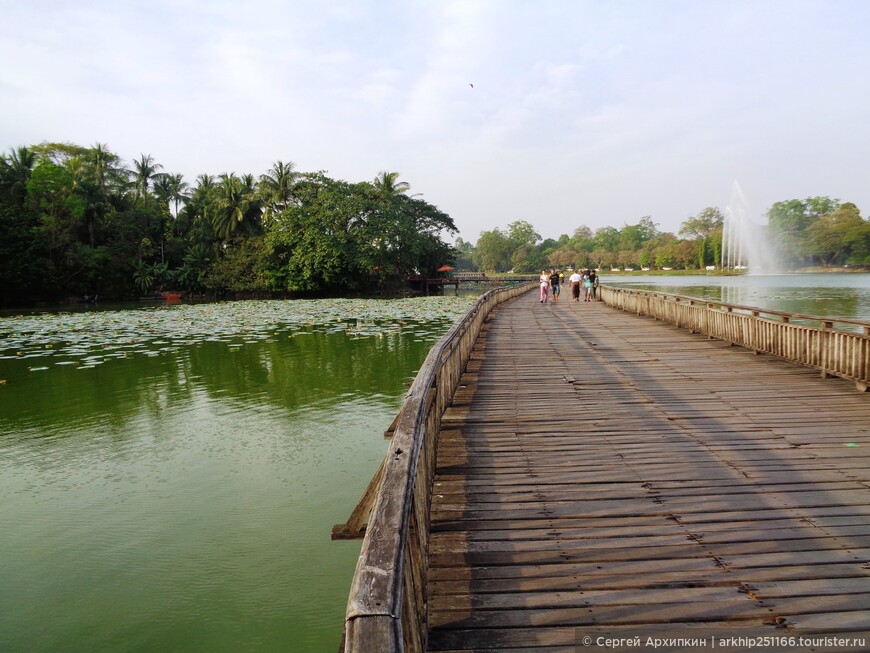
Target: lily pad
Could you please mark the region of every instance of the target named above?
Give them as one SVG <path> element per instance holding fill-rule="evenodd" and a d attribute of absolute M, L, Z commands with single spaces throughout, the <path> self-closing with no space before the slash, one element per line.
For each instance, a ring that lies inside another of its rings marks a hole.
<path fill-rule="evenodd" d="M 118 311 L 92 311 L 18 316 L 0 319 L 0 360 L 43 357 L 50 356 L 55 364 L 84 363 L 80 368 L 87 369 L 108 359 L 142 355 L 150 357 L 170 354 L 185 346 L 216 343 L 235 349 L 264 342 L 274 342 L 275 338 L 304 336 L 314 333 L 343 333 L 350 338 L 383 338 L 410 328 L 418 338 L 426 339 L 442 333 L 458 317 L 464 314 L 477 298 L 470 296 L 457 297 L 432 297 L 384 300 L 354 299 L 242 301 L 209 304 L 173 305 Z"/>

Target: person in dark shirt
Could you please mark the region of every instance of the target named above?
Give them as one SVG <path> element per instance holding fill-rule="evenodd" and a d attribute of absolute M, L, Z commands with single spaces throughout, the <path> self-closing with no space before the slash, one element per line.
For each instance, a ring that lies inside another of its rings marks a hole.
<path fill-rule="evenodd" d="M 560 293 L 560 274 L 558 270 L 552 269 L 550 275 L 550 284 L 552 291 L 552 300 L 554 303 L 558 301 Z"/>

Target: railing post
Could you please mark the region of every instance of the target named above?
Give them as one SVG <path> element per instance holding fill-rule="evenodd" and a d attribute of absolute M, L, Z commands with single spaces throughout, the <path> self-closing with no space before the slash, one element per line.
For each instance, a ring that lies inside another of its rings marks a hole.
<path fill-rule="evenodd" d="M 758 330 L 758 325 L 759 311 L 752 311 L 751 314 L 753 319 L 750 324 L 751 343 L 750 344 L 754 355 L 759 355 Z"/>
<path fill-rule="evenodd" d="M 820 333 L 820 348 L 821 346 L 820 366 L 821 370 L 820 375 L 823 379 L 829 376 L 827 372 L 829 364 L 829 344 L 830 340 L 829 330 L 833 328 L 833 323 L 830 321 L 822 321 L 823 327 Z"/>
<path fill-rule="evenodd" d="M 859 362 L 859 368 L 857 372 L 864 375 L 863 378 L 855 380 L 856 389 L 861 392 L 867 392 L 870 388 L 870 359 L 870 351 L 870 341 L 864 339 L 860 344 Z M 863 327 L 863 335 L 870 337 L 870 326 Z"/>

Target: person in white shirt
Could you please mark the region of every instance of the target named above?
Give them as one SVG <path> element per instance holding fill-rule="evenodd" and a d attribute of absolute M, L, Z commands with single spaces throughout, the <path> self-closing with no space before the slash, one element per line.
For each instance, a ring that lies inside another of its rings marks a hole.
<path fill-rule="evenodd" d="M 579 302 L 580 290 L 580 286 L 582 279 L 581 275 L 575 270 L 569 278 L 569 283 L 571 290 L 573 301 Z"/>

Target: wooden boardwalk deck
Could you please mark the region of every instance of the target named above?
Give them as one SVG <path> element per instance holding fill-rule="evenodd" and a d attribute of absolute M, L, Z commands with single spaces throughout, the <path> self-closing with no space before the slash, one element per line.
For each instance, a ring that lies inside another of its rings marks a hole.
<path fill-rule="evenodd" d="M 819 378 L 818 372 L 595 303 L 539 304 L 534 291 L 499 307 L 489 321 L 441 427 L 431 519 L 429 586 L 429 650 L 496 650 L 575 651 L 586 635 L 749 636 L 790 636 L 802 633 L 869 633 L 870 625 L 870 397 L 843 380 Z M 835 650 L 870 650 L 866 645 Z"/>

